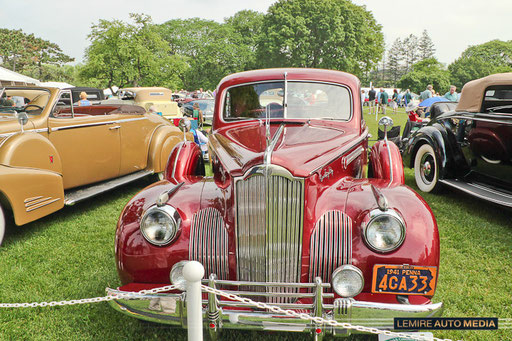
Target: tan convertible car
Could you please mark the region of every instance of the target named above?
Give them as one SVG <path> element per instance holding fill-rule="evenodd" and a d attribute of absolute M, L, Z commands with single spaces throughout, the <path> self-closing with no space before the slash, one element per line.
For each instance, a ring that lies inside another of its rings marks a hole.
<path fill-rule="evenodd" d="M 169 155 L 174 146 L 183 139 L 183 133 L 162 117 L 149 113 L 139 106 L 117 104 L 85 106 L 70 106 L 71 91 L 40 87 L 7 87 L 0 90 L 0 245 L 5 231 L 5 210 L 12 211 L 15 224 L 22 225 L 61 209 L 65 205 L 72 205 L 77 202 L 118 186 L 151 174 L 161 174 L 164 170 Z"/>

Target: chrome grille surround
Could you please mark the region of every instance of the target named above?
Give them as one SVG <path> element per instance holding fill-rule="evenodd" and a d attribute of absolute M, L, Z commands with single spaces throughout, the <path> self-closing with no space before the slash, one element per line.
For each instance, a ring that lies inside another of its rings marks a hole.
<path fill-rule="evenodd" d="M 336 210 L 332 210 L 324 213 L 315 225 L 315 228 L 311 236 L 310 243 L 310 268 L 309 280 L 312 281 L 315 277 L 319 277 L 325 282 L 330 283 L 332 274 L 337 267 L 346 264 L 351 264 L 352 258 L 352 221 L 350 217 L 342 212 Z"/>
<path fill-rule="evenodd" d="M 189 259 L 198 261 L 204 266 L 206 278 L 212 273 L 216 274 L 218 279 L 226 280 L 229 279 L 228 252 L 228 233 L 222 217 L 219 210 L 210 207 L 201 210 L 194 214 L 191 226 L 189 248 Z"/>
<path fill-rule="evenodd" d="M 291 283 L 299 283 L 300 279 L 303 227 L 304 201 L 304 179 L 295 177 L 286 169 L 276 165 L 270 164 L 255 166 L 242 177 L 235 179 L 236 205 L 236 233 L 237 279 L 241 281 Z M 274 292 L 293 293 L 295 289 L 284 287 L 267 287 L 265 292 Z M 284 302 L 285 298 L 268 297 L 266 301 L 275 302 Z"/>

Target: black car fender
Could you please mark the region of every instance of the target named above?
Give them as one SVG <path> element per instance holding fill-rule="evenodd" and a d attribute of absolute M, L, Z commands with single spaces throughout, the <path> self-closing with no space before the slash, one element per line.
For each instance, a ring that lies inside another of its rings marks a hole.
<path fill-rule="evenodd" d="M 445 178 L 451 171 L 454 163 L 453 160 L 453 154 L 448 141 L 448 133 L 443 125 L 437 123 L 423 127 L 416 132 L 408 142 L 403 155 L 403 162 L 405 167 L 414 168 L 414 159 L 419 148 L 424 144 L 430 144 L 433 148 L 440 166 L 440 172 L 439 174 L 440 178 Z"/>

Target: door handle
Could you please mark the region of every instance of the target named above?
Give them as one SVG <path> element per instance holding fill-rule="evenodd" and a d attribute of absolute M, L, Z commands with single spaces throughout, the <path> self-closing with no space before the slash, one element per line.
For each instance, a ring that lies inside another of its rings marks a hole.
<path fill-rule="evenodd" d="M 115 130 L 120 128 L 122 126 L 117 125 L 119 126 L 115 126 L 109 127 L 109 130 Z"/>

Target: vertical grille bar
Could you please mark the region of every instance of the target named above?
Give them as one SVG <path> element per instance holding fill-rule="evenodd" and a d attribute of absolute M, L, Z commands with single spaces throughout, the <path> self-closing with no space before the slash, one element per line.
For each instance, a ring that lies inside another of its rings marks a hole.
<path fill-rule="evenodd" d="M 228 256 L 228 234 L 224 224 L 223 218 L 218 210 L 213 208 L 207 208 L 197 212 L 192 219 L 190 244 L 189 247 L 189 259 L 199 261 L 204 267 L 207 278 L 211 273 L 215 273 L 219 279 L 229 279 Z"/>
<path fill-rule="evenodd" d="M 304 191 L 303 179 L 273 174 L 266 177 L 261 174 L 256 174 L 244 179 L 238 179 L 235 184 L 236 196 L 236 216 L 238 280 L 265 282 L 280 282 L 284 283 L 300 281 L 302 242 Z M 291 292 L 289 288 L 267 287 L 267 292 Z M 286 302 L 284 298 L 278 299 L 270 297 L 269 302 Z M 252 271 L 245 271 L 248 267 Z M 249 196 L 250 200 L 246 200 Z"/>
<path fill-rule="evenodd" d="M 323 282 L 330 282 L 332 273 L 336 268 L 342 265 L 351 263 L 352 253 L 352 221 L 347 215 L 340 211 L 333 210 L 323 214 L 316 224 L 310 240 L 310 270 L 309 281 L 313 282 L 315 277 L 320 277 Z"/>

